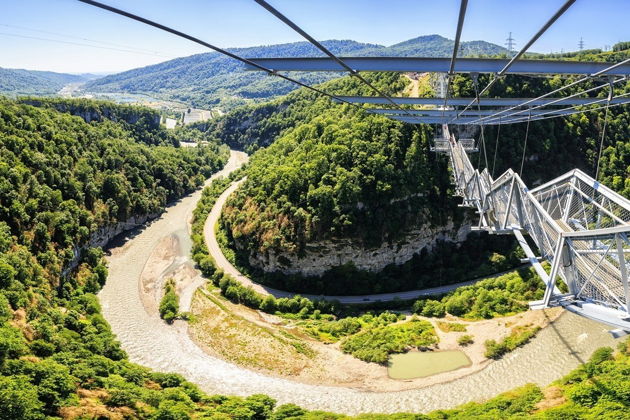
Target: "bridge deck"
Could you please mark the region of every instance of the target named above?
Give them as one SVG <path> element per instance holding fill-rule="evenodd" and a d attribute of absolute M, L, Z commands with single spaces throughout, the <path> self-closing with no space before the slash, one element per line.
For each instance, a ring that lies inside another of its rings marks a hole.
<path fill-rule="evenodd" d="M 539 306 L 545 307 L 553 304 L 570 305 L 579 305 L 575 312 L 630 331 L 630 289 L 628 282 L 630 247 L 630 201 L 611 191 L 577 169 L 530 191 L 517 174 L 509 170 L 494 181 L 485 169 L 481 173 L 473 167 L 464 148 L 448 131 L 448 127 L 444 124 L 443 132 L 450 148 L 449 156 L 456 188 L 456 193 L 464 199 L 463 205 L 477 208 L 480 215 L 479 228 L 497 233 L 504 233 L 526 231 L 546 259 L 552 264 L 548 274 L 534 259 L 530 259 L 548 287 Z M 561 295 L 555 287 L 555 280 L 559 275 L 569 287 L 569 295 Z M 528 255 L 533 255 L 526 240 L 518 241 Z"/>

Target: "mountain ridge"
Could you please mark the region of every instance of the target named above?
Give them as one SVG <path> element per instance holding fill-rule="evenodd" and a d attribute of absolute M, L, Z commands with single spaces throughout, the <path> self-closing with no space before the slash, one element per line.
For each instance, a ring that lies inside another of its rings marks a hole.
<path fill-rule="evenodd" d="M 180 58 L 103 77 L 86 83 L 85 92 L 105 92 L 148 93 L 171 99 L 185 102 L 198 107 L 220 106 L 228 109 L 238 105 L 270 99 L 293 91 L 297 87 L 289 82 L 267 77 L 263 74 L 243 71 L 241 63 L 215 52 L 210 52 Z M 388 46 L 359 42 L 351 40 L 326 40 L 321 43 L 335 54 L 346 56 L 411 56 L 446 57 L 451 55 L 454 41 L 438 35 L 424 35 Z M 231 48 L 227 50 L 241 56 L 250 58 L 289 57 L 299 56 L 306 57 L 322 56 L 321 52 L 308 42 L 299 42 L 242 48 Z M 484 41 L 462 42 L 463 56 L 488 55 L 497 55 L 507 52 L 506 48 Z M 299 72 L 294 74 L 297 79 L 308 84 L 320 83 L 339 76 L 339 73 L 314 73 L 304 74 Z"/>
<path fill-rule="evenodd" d="M 88 77 L 81 75 L 46 71 L 19 69 L 0 68 L 0 94 L 9 94 L 13 96 L 34 94 L 41 95 L 53 95 L 69 83 L 77 83 L 87 81 Z"/>

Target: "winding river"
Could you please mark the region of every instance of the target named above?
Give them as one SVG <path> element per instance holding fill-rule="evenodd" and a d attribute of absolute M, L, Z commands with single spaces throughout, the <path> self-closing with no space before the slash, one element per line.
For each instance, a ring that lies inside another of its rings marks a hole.
<path fill-rule="evenodd" d="M 122 243 L 113 246 L 108 257 L 109 277 L 99 296 L 105 316 L 132 361 L 156 370 L 181 374 L 208 392 L 243 396 L 258 393 L 270 395 L 281 403 L 291 402 L 307 408 L 354 414 L 364 412 L 425 412 L 442 408 L 450 408 L 469 401 L 482 400 L 530 382 L 545 385 L 567 373 L 589 357 L 597 347 L 615 345 L 605 326 L 569 313 L 564 314 L 541 332 L 528 344 L 481 370 L 458 380 L 408 391 L 377 393 L 338 387 L 309 385 L 253 372 L 204 353 L 189 337 L 186 323 L 180 320 L 169 326 L 155 313 L 146 310 L 141 297 L 140 278 L 146 263 L 158 243 L 168 237 L 177 238 L 180 246 L 177 264 L 190 265 L 188 231 L 190 218 L 201 193 L 197 191 L 172 205 L 156 220 L 140 229 L 130 232 Z M 226 167 L 214 176 L 226 175 L 247 161 L 244 153 L 232 152 Z M 182 309 L 186 310 L 194 289 L 204 283 L 199 274 L 181 294 Z"/>

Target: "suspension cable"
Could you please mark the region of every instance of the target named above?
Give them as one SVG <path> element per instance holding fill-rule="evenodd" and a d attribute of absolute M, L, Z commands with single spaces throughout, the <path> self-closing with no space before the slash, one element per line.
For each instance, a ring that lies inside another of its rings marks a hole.
<path fill-rule="evenodd" d="M 446 109 L 448 98 L 449 98 L 450 82 L 451 77 L 454 75 L 454 71 L 455 63 L 457 58 L 463 26 L 465 18 L 467 8 L 468 0 L 461 0 L 457 26 L 456 31 L 453 50 L 449 67 L 449 70 L 446 76 L 446 90 L 444 94 L 444 103 L 442 109 L 442 121 L 445 122 L 444 115 L 444 110 Z"/>
<path fill-rule="evenodd" d="M 490 89 L 499 78 L 505 74 L 508 70 L 548 29 L 574 4 L 576 0 L 567 0 L 564 4 L 543 26 L 521 49 L 495 76 L 480 93 L 480 96 Z M 475 101 L 471 101 L 464 109 L 462 113 L 468 109 Z M 454 118 L 459 118 L 461 113 Z"/>
<path fill-rule="evenodd" d="M 499 123 L 497 129 L 497 135 L 495 143 L 495 147 L 493 161 L 491 176 L 494 177 L 496 162 L 499 140 L 501 125 L 501 119 L 499 119 Z"/>
<path fill-rule="evenodd" d="M 598 157 L 597 159 L 597 163 L 595 175 L 595 181 L 598 181 L 598 177 L 599 173 L 601 157 L 603 152 L 603 148 L 606 131 L 607 126 L 608 114 L 614 90 L 614 86 L 613 85 L 612 80 L 609 80 L 610 84 L 610 88 L 609 93 L 607 98 L 607 102 L 605 106 L 605 110 L 604 123 L 601 138 Z"/>
<path fill-rule="evenodd" d="M 565 97 L 558 98 L 549 102 L 542 104 L 534 106 L 530 108 L 524 110 L 520 110 L 511 113 L 504 117 L 513 117 L 520 114 L 527 112 L 528 110 L 534 110 L 549 106 L 554 105 L 565 100 L 577 97 L 581 95 L 590 93 L 594 91 L 608 87 L 611 83 L 614 84 L 625 81 L 628 77 L 626 75 L 615 80 L 575 93 Z M 478 119 L 487 121 L 495 119 L 503 112 L 498 112 L 489 116 L 481 117 Z M 546 115 L 544 113 L 539 115 Z"/>
<path fill-rule="evenodd" d="M 472 73 L 471 75 L 475 92 L 475 96 L 477 103 L 477 108 L 480 113 L 481 111 L 479 99 L 478 82 L 478 73 Z M 485 167 L 488 168 L 488 164 L 487 153 L 485 142 L 484 127 L 483 123 L 480 124 L 481 136 L 481 141 L 484 153 Z M 480 168 L 481 156 L 480 152 L 478 162 L 478 168 Z"/>
<path fill-rule="evenodd" d="M 525 157 L 526 153 L 527 144 L 529 131 L 531 119 L 531 114 L 530 112 L 530 117 L 527 122 L 526 132 L 525 136 L 525 140 L 523 148 L 523 152 L 520 170 L 519 175 L 522 179 L 522 174 L 523 170 Z"/>
<path fill-rule="evenodd" d="M 611 108 L 621 106 L 628 105 L 630 102 L 624 102 L 620 103 L 601 106 L 594 108 L 582 110 L 582 109 L 571 112 L 563 112 L 583 107 L 586 105 L 577 105 L 557 110 L 546 112 L 532 118 L 532 121 L 544 120 L 549 119 L 584 113 L 591 112 L 603 109 L 607 106 Z M 518 117 L 516 118 L 502 123 L 507 124 L 525 122 L 527 117 Z M 613 97 L 612 99 L 618 99 L 630 96 L 630 92 L 618 95 Z M 597 103 L 608 101 L 604 98 L 589 104 L 593 105 Z M 549 116 L 544 115 L 554 114 Z"/>
<path fill-rule="evenodd" d="M 303 30 L 288 18 L 264 0 L 253 0 L 268 11 L 303 37 L 313 45 L 336 62 L 347 71 L 350 75 L 355 77 L 378 94 L 380 96 L 386 98 L 389 103 L 395 107 L 411 116 L 409 112 L 398 104 L 389 96 L 385 94 L 362 76 L 359 72 L 349 66 L 341 59 L 334 54 L 323 45 Z"/>
<path fill-rule="evenodd" d="M 630 63 L 630 58 L 627 59 L 612 65 L 597 72 L 590 75 L 585 76 L 569 84 L 556 89 L 547 93 L 531 99 L 498 112 L 490 116 L 483 118 L 484 120 L 492 117 L 496 118 L 497 116 L 514 110 L 521 107 L 526 106 L 531 103 L 538 100 L 543 99 L 550 96 L 570 88 L 590 79 L 600 76 L 619 67 Z"/>
<path fill-rule="evenodd" d="M 308 85 L 290 77 L 281 74 L 269 68 L 260 65 L 246 58 L 241 57 L 228 51 L 208 43 L 185 33 L 142 17 L 111 6 L 92 0 L 79 0 L 80 2 L 103 9 L 159 29 L 170 33 L 196 43 L 239 61 L 259 69 L 270 75 L 275 76 L 303 87 L 322 95 L 326 96 L 337 101 L 350 105 L 359 109 L 364 109 L 364 108 L 341 98 L 323 91 L 317 88 Z"/>

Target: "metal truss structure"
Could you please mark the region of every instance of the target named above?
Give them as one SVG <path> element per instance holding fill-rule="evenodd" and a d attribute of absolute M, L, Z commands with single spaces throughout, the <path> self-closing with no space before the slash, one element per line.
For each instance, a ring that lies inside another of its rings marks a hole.
<path fill-rule="evenodd" d="M 449 72 L 451 58 L 403 57 L 338 57 L 356 72 L 366 71 L 419 72 L 445 73 Z M 569 74 L 590 75 L 603 71 L 609 67 L 611 63 L 601 62 L 561 61 L 553 60 L 519 60 L 514 62 L 510 69 L 510 74 L 542 75 L 555 74 Z M 254 58 L 248 59 L 253 63 L 276 71 L 343 72 L 348 71 L 331 57 L 290 57 L 288 58 Z M 495 74 L 501 71 L 512 60 L 504 59 L 480 58 L 458 58 L 453 70 L 456 73 L 486 73 Z M 622 76 L 630 74 L 630 62 L 605 73 L 609 75 L 618 75 Z M 248 70 L 260 70 L 248 63 L 244 69 Z"/>
<path fill-rule="evenodd" d="M 601 98 L 578 98 L 574 97 L 556 98 L 542 98 L 538 99 L 526 98 L 489 98 L 483 97 L 479 99 L 478 105 L 495 107 L 518 106 L 526 102 L 528 106 L 549 105 L 549 104 L 558 105 L 567 105 L 576 106 L 597 104 L 602 102 Z M 472 101 L 476 101 L 476 98 L 462 98 L 448 97 L 445 106 L 443 98 L 397 97 L 390 97 L 394 102 L 400 105 L 442 105 L 446 107 L 455 106 L 464 106 L 468 104 Z M 344 96 L 338 95 L 336 101 L 341 102 L 364 104 L 389 104 L 387 98 L 374 96 Z M 630 98 L 612 98 L 610 104 L 625 104 L 630 103 Z M 396 110 L 382 110 L 392 112 Z"/>
<path fill-rule="evenodd" d="M 559 8 L 513 57 L 509 59 L 457 58 L 458 47 L 467 7 L 468 0 L 461 0 L 452 58 L 398 57 L 338 57 L 279 11 L 264 0 L 254 0 L 321 51 L 327 57 L 307 58 L 244 58 L 179 30 L 94 0 L 78 0 L 85 3 L 153 27 L 198 44 L 245 64 L 247 69 L 261 71 L 290 82 L 341 103 L 411 123 L 443 123 L 444 138 L 435 140 L 433 151 L 449 154 L 457 192 L 463 199 L 463 206 L 476 208 L 480 216 L 478 228 L 494 233 L 513 233 L 537 272 L 547 285 L 542 301 L 532 303 L 533 308 L 560 305 L 576 313 L 617 327 L 619 332 L 630 332 L 630 294 L 628 282 L 630 247 L 630 202 L 576 169 L 532 190 L 528 189 L 518 174 L 509 169 L 495 181 L 485 168 L 481 173 L 472 166 L 466 152 L 478 151 L 472 139 L 456 140 L 448 131 L 447 123 L 479 125 L 483 132 L 483 125 L 528 122 L 628 104 L 630 92 L 614 96 L 614 84 L 626 82 L 630 76 L 630 59 L 615 63 L 568 61 L 523 60 L 524 54 L 577 0 L 566 0 Z M 386 95 L 361 75 L 362 71 L 432 72 L 446 74 L 444 98 L 394 98 Z M 543 76 L 553 74 L 582 76 L 571 82 L 535 98 L 490 98 L 482 96 L 503 76 L 508 74 Z M 354 97 L 334 95 L 290 77 L 279 71 L 333 71 L 346 72 L 376 93 L 376 97 Z M 475 98 L 449 98 L 449 79 L 456 73 L 470 73 L 475 89 Z M 587 81 L 596 81 L 603 78 L 606 83 L 560 98 L 553 96 Z M 546 271 L 522 233 L 527 232 L 545 260 L 550 262 L 550 272 Z M 403 109 L 400 105 L 425 105 L 442 106 L 431 111 Z M 485 87 L 478 90 L 478 73 L 488 73 L 494 75 Z M 367 109 L 357 104 L 390 104 L 396 109 L 385 110 Z M 564 295 L 556 287 L 556 279 L 562 279 L 569 289 Z M 594 98 L 595 91 L 608 87 L 608 98 Z M 538 108 L 561 105 L 570 107 L 540 112 Z M 605 106 L 580 110 L 575 107 L 604 103 Z M 494 112 L 482 111 L 481 106 L 495 106 Z"/>
<path fill-rule="evenodd" d="M 434 148 L 449 155 L 457 195 L 463 197 L 463 206 L 476 208 L 479 214 L 478 229 L 498 234 L 514 234 L 537 272 L 546 284 L 545 294 L 541 301 L 531 303 L 531 307 L 538 308 L 561 305 L 570 310 L 626 331 L 630 331 L 630 290 L 629 283 L 630 261 L 630 202 L 576 168 L 532 190 L 528 189 L 519 175 L 510 169 L 494 180 L 485 168 L 481 173 L 473 167 L 466 152 L 470 149 L 469 140 L 457 141 L 443 125 L 444 138 Z M 522 232 L 527 233 L 541 254 L 540 258 L 535 255 Z M 561 293 L 555 285 L 559 278 L 568 286 L 568 293 Z M 540 263 L 540 259 L 547 260 L 551 266 L 548 273 Z"/>

